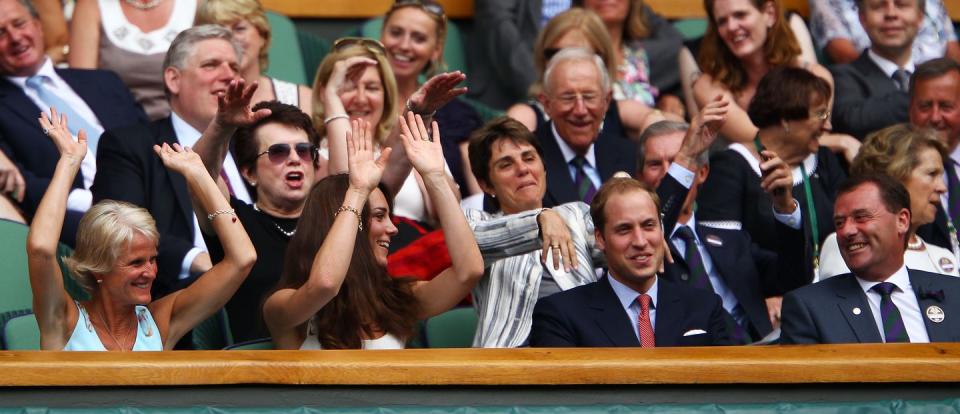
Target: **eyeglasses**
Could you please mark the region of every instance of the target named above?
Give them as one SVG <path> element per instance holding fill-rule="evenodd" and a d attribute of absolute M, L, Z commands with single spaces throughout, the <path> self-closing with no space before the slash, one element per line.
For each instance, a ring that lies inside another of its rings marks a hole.
<path fill-rule="evenodd" d="M 828 109 L 824 109 L 813 113 L 813 116 L 817 119 L 821 121 L 826 121 L 830 116 L 830 110 Z"/>
<path fill-rule="evenodd" d="M 439 4 L 431 1 L 417 0 L 397 0 L 393 5 L 390 10 L 391 11 L 401 7 L 414 6 L 418 7 L 427 12 L 443 19 L 446 19 L 445 13 L 443 7 Z"/>
<path fill-rule="evenodd" d="M 256 158 L 267 155 L 271 163 L 280 163 L 285 161 L 290 158 L 291 148 L 295 151 L 300 159 L 311 161 L 317 160 L 319 148 L 311 143 L 302 142 L 294 144 L 281 143 L 270 145 L 266 151 L 258 154 Z"/>
<path fill-rule="evenodd" d="M 340 51 L 347 48 L 355 46 L 366 47 L 371 52 L 376 54 L 385 55 L 385 46 L 379 41 L 367 38 L 357 37 L 343 37 L 335 41 L 332 49 L 335 51 Z"/>
<path fill-rule="evenodd" d="M 581 100 L 586 107 L 591 108 L 596 108 L 601 104 L 602 96 L 597 93 L 585 92 L 587 93 L 563 94 L 555 98 L 563 109 L 568 109 L 576 105 L 577 101 Z"/>

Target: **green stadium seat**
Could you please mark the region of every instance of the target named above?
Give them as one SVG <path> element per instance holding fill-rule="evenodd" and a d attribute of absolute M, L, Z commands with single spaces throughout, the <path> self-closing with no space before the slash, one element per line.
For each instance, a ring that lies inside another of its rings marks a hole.
<path fill-rule="evenodd" d="M 307 81 L 306 85 L 311 86 L 315 78 L 317 68 L 322 61 L 329 52 L 331 48 L 330 44 L 327 40 L 308 32 L 298 30 L 297 34 L 300 44 L 301 53 L 304 67 L 304 72 Z"/>
<path fill-rule="evenodd" d="M 233 344 L 234 340 L 229 327 L 229 319 L 225 310 L 221 308 L 218 312 L 197 326 L 192 331 L 192 339 L 194 350 L 216 350 L 223 349 Z"/>
<path fill-rule="evenodd" d="M 297 31 L 291 19 L 283 15 L 268 10 L 267 16 L 271 29 L 271 42 L 268 54 L 270 63 L 266 72 L 267 76 L 302 85 L 310 85 L 305 73 Z"/>
<path fill-rule="evenodd" d="M 468 348 L 472 346 L 474 336 L 478 319 L 473 307 L 459 307 L 430 318 L 426 322 L 425 333 L 426 348 Z"/>
<path fill-rule="evenodd" d="M 8 350 L 40 350 L 40 334 L 35 315 L 31 313 L 15 317 L 7 321 L 3 326 L 2 336 L 3 340 L 3 349 Z"/>

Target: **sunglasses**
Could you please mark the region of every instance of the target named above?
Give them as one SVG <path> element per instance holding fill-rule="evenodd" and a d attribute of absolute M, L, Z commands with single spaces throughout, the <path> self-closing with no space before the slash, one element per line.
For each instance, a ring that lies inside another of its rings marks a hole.
<path fill-rule="evenodd" d="M 415 6 L 429 13 L 445 19 L 445 13 L 443 7 L 439 4 L 431 1 L 417 0 L 397 0 L 391 8 L 391 11 L 400 7 Z"/>
<path fill-rule="evenodd" d="M 385 46 L 379 41 L 367 38 L 359 37 L 343 37 L 335 41 L 333 45 L 333 51 L 340 51 L 347 48 L 355 46 L 365 47 L 371 52 L 376 54 L 385 55 Z"/>
<path fill-rule="evenodd" d="M 256 158 L 267 155 L 271 163 L 280 163 L 285 161 L 290 158 L 291 149 L 295 151 L 300 159 L 311 161 L 317 160 L 319 148 L 311 143 L 302 142 L 295 144 L 280 143 L 271 145 L 265 151 L 258 154 Z"/>

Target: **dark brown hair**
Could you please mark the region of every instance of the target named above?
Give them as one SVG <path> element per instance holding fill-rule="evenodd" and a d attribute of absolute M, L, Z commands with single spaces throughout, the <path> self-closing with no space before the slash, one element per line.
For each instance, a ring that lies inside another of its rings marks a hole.
<path fill-rule="evenodd" d="M 902 183 L 887 175 L 883 174 L 870 173 L 851 176 L 847 180 L 843 181 L 837 189 L 837 200 L 842 195 L 852 192 L 864 185 L 871 184 L 876 186 L 882 201 L 887 211 L 895 214 L 902 209 L 906 209 L 910 212 L 910 199 L 908 191 Z"/>
<path fill-rule="evenodd" d="M 255 133 L 258 128 L 267 124 L 279 124 L 303 131 L 307 134 L 309 142 L 315 145 L 319 145 L 319 137 L 313 127 L 313 123 L 309 116 L 301 111 L 298 107 L 274 101 L 264 101 L 255 105 L 251 110 L 270 109 L 272 113 L 268 116 L 248 126 L 238 128 L 233 137 L 237 163 L 240 170 L 248 169 L 256 172 L 256 162 L 259 151 L 259 143 L 256 139 Z M 320 166 L 316 158 L 313 163 L 315 168 Z"/>
<path fill-rule="evenodd" d="M 383 267 L 377 263 L 370 242 L 368 232 L 369 226 L 365 225 L 357 234 L 350 264 L 339 293 L 315 315 L 319 341 L 324 349 L 361 349 L 363 336 L 371 337 L 379 331 L 405 338 L 411 338 L 419 313 L 419 304 L 412 292 L 412 278 L 391 278 Z M 314 185 L 307 199 L 298 224 L 299 231 L 291 238 L 285 254 L 284 267 L 277 289 L 299 288 L 308 280 L 315 256 L 332 226 L 338 209 L 342 204 L 350 182 L 346 173 L 326 177 Z M 361 215 L 363 223 L 369 223 L 370 213 L 368 204 L 364 204 Z M 384 191 L 387 201 L 392 198 Z"/>
<path fill-rule="evenodd" d="M 704 8 L 708 15 L 708 26 L 703 38 L 698 58 L 698 64 L 702 71 L 735 93 L 740 92 L 747 84 L 747 75 L 742 63 L 728 48 L 719 35 L 714 14 L 713 7 L 716 0 L 704 0 Z M 790 64 L 801 54 L 801 50 L 793 32 L 785 19 L 779 2 L 775 0 L 748 0 L 760 12 L 767 3 L 772 3 L 775 10 L 776 21 L 768 31 L 766 40 L 763 46 L 763 51 L 766 62 L 771 66 L 778 66 Z"/>
<path fill-rule="evenodd" d="M 606 218 L 604 210 L 607 203 L 612 196 L 618 194 L 623 194 L 632 191 L 637 191 L 647 194 L 653 202 L 657 212 L 658 222 L 660 222 L 660 201 L 658 196 L 655 192 L 650 190 L 641 182 L 633 178 L 619 177 L 615 177 L 610 179 L 602 185 L 594 197 L 590 205 L 590 212 L 594 225 L 595 229 L 603 233 Z"/>
<path fill-rule="evenodd" d="M 916 66 L 915 70 L 910 79 L 910 90 L 912 98 L 917 82 L 935 79 L 954 71 L 960 74 L 960 64 L 950 58 L 943 57 L 930 60 Z"/>
<path fill-rule="evenodd" d="M 492 185 L 489 174 L 489 166 L 493 152 L 492 147 L 499 139 L 507 139 L 517 144 L 527 144 L 533 146 L 542 160 L 543 150 L 537 138 L 520 122 L 507 116 L 501 116 L 491 120 L 472 133 L 469 139 L 468 151 L 471 171 L 478 180 L 488 185 Z M 496 198 L 491 199 L 499 210 L 499 203 Z"/>
<path fill-rule="evenodd" d="M 830 84 L 825 80 L 804 69 L 785 66 L 781 66 L 771 70 L 761 79 L 754 96 L 747 108 L 748 115 L 752 123 L 759 128 L 763 128 L 777 124 L 784 120 L 802 120 L 810 117 L 810 107 L 812 101 L 819 103 L 829 101 L 831 94 Z"/>

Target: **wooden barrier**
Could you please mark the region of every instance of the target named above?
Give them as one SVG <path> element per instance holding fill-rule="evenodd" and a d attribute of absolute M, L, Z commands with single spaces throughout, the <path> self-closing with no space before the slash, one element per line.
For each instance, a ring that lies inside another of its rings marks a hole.
<path fill-rule="evenodd" d="M 399 385 L 456 386 L 552 385 L 719 384 L 928 383 L 960 381 L 960 344 L 886 344 L 882 345 L 859 345 L 630 349 L 418 349 L 393 351 L 190 351 L 150 353 L 0 352 L 0 387 L 149 386 L 252 384 L 395 386 Z"/>

